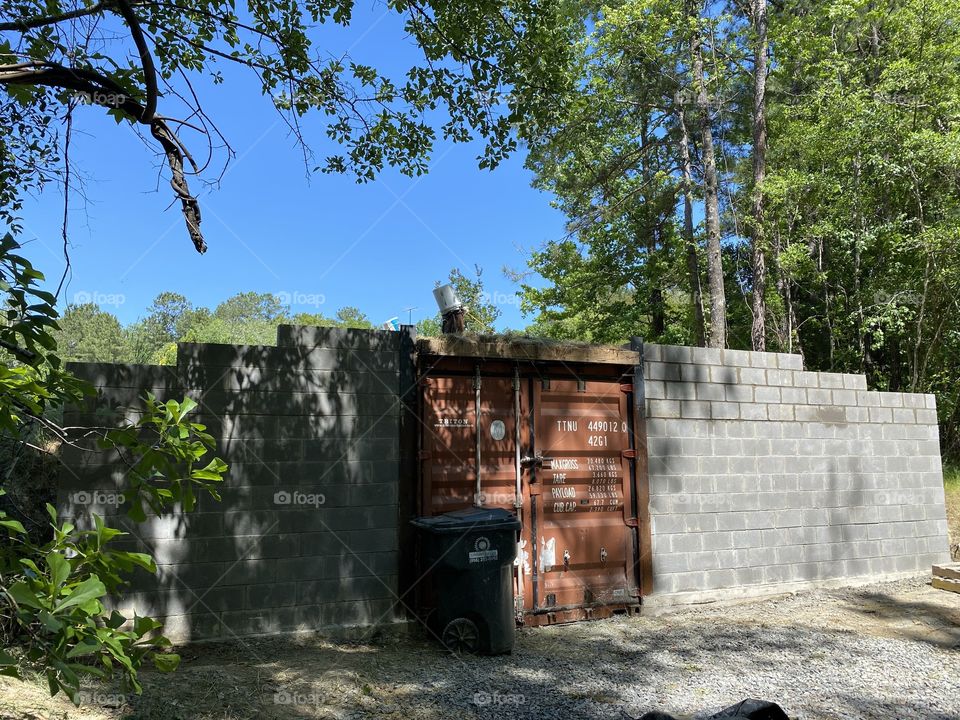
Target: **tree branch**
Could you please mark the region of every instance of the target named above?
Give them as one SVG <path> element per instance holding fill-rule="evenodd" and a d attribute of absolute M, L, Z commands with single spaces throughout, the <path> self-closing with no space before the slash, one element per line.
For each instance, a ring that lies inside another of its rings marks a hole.
<path fill-rule="evenodd" d="M 57 15 L 38 16 L 0 23 L 0 31 L 13 31 L 24 32 L 29 30 L 92 15 L 99 14 L 111 5 L 107 2 L 100 2 L 88 8 L 80 8 Z"/>
<path fill-rule="evenodd" d="M 164 119 L 148 113 L 148 108 L 126 95 L 126 90 L 107 76 L 87 68 L 70 68 L 51 62 L 33 61 L 8 66 L 0 65 L 0 85 L 37 85 L 72 90 L 88 94 L 92 97 L 102 94 L 114 96 L 115 104 L 111 105 L 136 121 L 149 127 L 152 135 L 162 146 L 171 174 L 171 185 L 179 200 L 189 234 L 197 251 L 204 254 L 207 247 L 200 228 L 201 217 L 198 200 L 190 193 L 184 170 L 184 159 L 196 167 L 192 159 Z"/>

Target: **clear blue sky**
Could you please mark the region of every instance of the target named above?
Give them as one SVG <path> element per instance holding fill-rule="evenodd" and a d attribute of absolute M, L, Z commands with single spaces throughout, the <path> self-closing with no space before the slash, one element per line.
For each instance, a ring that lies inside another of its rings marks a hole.
<path fill-rule="evenodd" d="M 375 182 L 359 186 L 350 176 L 306 175 L 303 158 L 268 98 L 262 98 L 253 75 L 223 67 L 228 82 L 216 87 L 200 82 L 205 106 L 237 152 L 219 188 L 204 189 L 195 177 L 191 187 L 199 192 L 208 252 L 203 257 L 195 253 L 165 177 L 159 177 L 160 161 L 126 125 L 118 125 L 98 107 L 81 107 L 75 116 L 71 155 L 74 167 L 85 174 L 83 194 L 73 194 L 70 216 L 72 279 L 63 297 L 68 301 L 93 299 L 127 323 L 136 320 L 160 291 L 173 290 L 187 295 L 195 304 L 211 306 L 240 291 L 283 293 L 304 301 L 291 309 L 332 315 L 340 306 L 356 305 L 377 323 L 398 315 L 407 322 L 406 307 L 415 306 L 413 321 L 436 314 L 431 289 L 455 266 L 472 275 L 475 263 L 483 268 L 486 289 L 502 302 L 501 328 L 526 325 L 513 298 L 517 288 L 503 276 L 502 266 L 524 267 L 524 252 L 563 234 L 563 216 L 549 207 L 550 197 L 532 189 L 521 153 L 493 172 L 477 170 L 478 145 L 437 144 L 428 176 L 410 179 L 388 170 Z M 396 18 L 377 6 L 358 9 L 351 29 L 323 29 L 324 45 L 337 54 L 352 46 L 352 57 L 396 76 L 417 56 Z M 31 244 L 27 255 L 50 279 L 57 279 L 63 267 L 60 239 L 62 195 L 53 187 L 25 204 L 23 241 Z M 307 133 L 318 159 L 336 151 L 319 122 L 307 122 Z M 197 154 L 206 149 L 203 139 L 186 133 L 183 138 Z"/>

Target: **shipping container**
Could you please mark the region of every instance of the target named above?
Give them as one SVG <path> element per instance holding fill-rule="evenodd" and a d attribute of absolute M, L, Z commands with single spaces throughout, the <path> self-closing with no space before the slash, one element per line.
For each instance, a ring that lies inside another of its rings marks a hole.
<path fill-rule="evenodd" d="M 425 517 L 472 506 L 497 507 L 515 511 L 523 525 L 514 576 L 517 623 L 535 625 L 594 618 L 639 611 L 642 597 L 652 592 L 643 385 L 642 343 L 635 340 L 631 349 L 538 342 L 472 339 L 448 336 L 417 341 L 419 441 L 416 513 Z M 429 595 L 419 601 L 429 605 Z"/>

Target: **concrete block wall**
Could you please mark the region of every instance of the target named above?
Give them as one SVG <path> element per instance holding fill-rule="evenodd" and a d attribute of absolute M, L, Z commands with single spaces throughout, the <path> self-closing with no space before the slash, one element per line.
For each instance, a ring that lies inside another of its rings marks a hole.
<path fill-rule="evenodd" d="M 160 568 L 155 578 L 140 570 L 119 608 L 164 618 L 168 635 L 182 641 L 300 630 L 330 630 L 400 621 L 403 612 L 397 608 L 400 387 L 404 359 L 402 333 L 282 326 L 278 333 L 278 346 L 180 344 L 177 367 L 75 364 L 70 369 L 99 388 L 97 399 L 69 414 L 68 424 L 136 416 L 144 390 L 165 399 L 190 396 L 199 403 L 194 419 L 205 424 L 217 441 L 217 453 L 231 466 L 219 502 L 203 496 L 196 510 L 136 524 L 127 520 L 113 496 L 122 478 L 122 466 L 108 458 L 67 454 L 61 499 L 61 513 L 88 525 L 93 511 L 130 534 L 126 548 L 153 554 Z"/>
<path fill-rule="evenodd" d="M 655 598 L 693 601 L 765 592 L 796 583 L 916 573 L 948 558 L 945 508 L 935 400 L 932 395 L 867 391 L 865 376 L 804 371 L 799 355 L 648 345 L 645 349 L 645 377 Z"/>

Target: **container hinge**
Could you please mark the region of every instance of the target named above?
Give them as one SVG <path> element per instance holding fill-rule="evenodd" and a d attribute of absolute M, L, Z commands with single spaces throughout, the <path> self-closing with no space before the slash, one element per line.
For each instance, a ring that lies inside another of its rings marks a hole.
<path fill-rule="evenodd" d="M 624 518 L 624 522 L 627 527 L 636 528 L 639 526 L 638 519 L 639 518 L 633 517 L 629 518 Z"/>
<path fill-rule="evenodd" d="M 632 459 L 636 458 L 636 449 L 625 449 L 621 451 L 621 455 L 623 458 Z"/>
<path fill-rule="evenodd" d="M 628 394 L 633 392 L 633 383 L 623 383 L 619 385 L 620 392 Z"/>
<path fill-rule="evenodd" d="M 585 393 L 587 389 L 586 386 L 586 381 L 582 379 L 578 379 L 577 381 L 578 391 L 580 393 Z"/>

